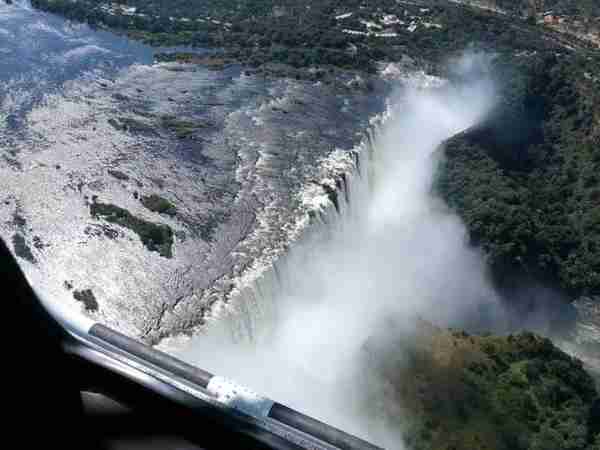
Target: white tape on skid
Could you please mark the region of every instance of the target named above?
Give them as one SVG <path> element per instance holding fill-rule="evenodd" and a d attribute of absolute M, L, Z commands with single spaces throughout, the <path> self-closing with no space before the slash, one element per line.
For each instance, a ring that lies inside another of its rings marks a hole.
<path fill-rule="evenodd" d="M 272 400 L 261 396 L 246 388 L 238 385 L 222 377 L 214 376 L 210 381 L 206 389 L 219 400 L 218 401 L 236 410 L 251 416 L 256 417 L 267 418 L 274 403 Z"/>

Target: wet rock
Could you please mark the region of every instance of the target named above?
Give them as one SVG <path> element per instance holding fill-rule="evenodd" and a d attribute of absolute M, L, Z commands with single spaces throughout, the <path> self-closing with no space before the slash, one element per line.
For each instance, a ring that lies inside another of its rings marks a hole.
<path fill-rule="evenodd" d="M 30 248 L 26 242 L 25 238 L 21 234 L 17 233 L 13 235 L 12 240 L 15 254 L 20 257 L 28 261 L 33 264 L 37 262 Z"/>
<path fill-rule="evenodd" d="M 339 205 L 338 190 L 325 183 L 321 185 L 328 197 L 334 206 L 337 212 L 339 212 Z"/>
<path fill-rule="evenodd" d="M 122 126 L 121 125 L 116 119 L 112 118 L 110 118 L 109 120 L 108 118 L 108 122 L 114 129 L 118 130 L 122 130 Z"/>
<path fill-rule="evenodd" d="M 42 240 L 39 236 L 34 236 L 33 241 L 33 245 L 36 249 L 41 250 L 42 250 L 50 245 L 47 244 L 44 244 Z"/>
<path fill-rule="evenodd" d="M 596 297 L 583 297 L 574 302 L 574 305 L 577 311 L 579 332 L 578 337 L 581 341 L 596 342 L 600 347 L 600 298 Z"/>
<path fill-rule="evenodd" d="M 13 225 L 18 228 L 22 228 L 26 227 L 27 223 L 27 221 L 17 210 L 13 215 Z"/>
<path fill-rule="evenodd" d="M 415 60 L 409 56 L 405 54 L 401 56 L 400 64 L 401 66 L 407 69 L 414 69 L 417 65 Z"/>
<path fill-rule="evenodd" d="M 166 115 L 161 118 L 161 126 L 166 129 L 176 134 L 179 139 L 183 139 L 190 138 L 197 130 L 213 127 L 213 123 L 206 121 L 194 121 L 177 119 L 175 116 Z"/>
<path fill-rule="evenodd" d="M 19 171 L 23 169 L 22 163 L 16 159 L 3 154 L 3 158 L 9 166 Z"/>
<path fill-rule="evenodd" d="M 128 175 L 120 171 L 116 170 L 109 169 L 108 172 L 110 175 L 119 180 L 123 181 L 127 181 L 131 178 Z"/>
<path fill-rule="evenodd" d="M 228 214 L 220 211 L 213 211 L 205 216 L 197 217 L 198 220 L 192 223 L 188 224 L 193 231 L 205 242 L 213 242 L 214 233 L 220 224 L 224 223 L 229 218 Z"/>
<path fill-rule="evenodd" d="M 165 181 L 159 178 L 150 177 L 150 179 L 158 188 L 163 189 L 165 186 Z"/>
<path fill-rule="evenodd" d="M 118 238 L 120 234 L 117 230 L 114 229 L 109 226 L 103 224 L 101 225 L 90 225 L 85 228 L 84 233 L 89 236 L 99 237 L 103 236 L 109 239 L 113 240 Z"/>
<path fill-rule="evenodd" d="M 155 134 L 154 127 L 139 120 L 133 118 L 123 117 L 113 118 L 108 119 L 108 123 L 117 130 L 121 131 L 125 131 L 135 133 Z"/>
<path fill-rule="evenodd" d="M 114 93 L 112 97 L 117 100 L 120 101 L 129 101 L 129 97 L 128 97 L 125 95 L 118 93 Z"/>

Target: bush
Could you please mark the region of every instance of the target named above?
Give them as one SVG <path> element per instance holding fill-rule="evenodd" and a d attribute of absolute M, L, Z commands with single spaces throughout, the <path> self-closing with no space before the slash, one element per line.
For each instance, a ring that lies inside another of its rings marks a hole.
<path fill-rule="evenodd" d="M 155 224 L 133 216 L 129 211 L 114 205 L 95 202 L 91 205 L 91 215 L 96 218 L 101 218 L 107 221 L 129 229 L 135 232 L 139 237 L 148 250 L 157 252 L 162 256 L 168 258 L 172 258 L 173 232 L 169 225 Z"/>
<path fill-rule="evenodd" d="M 156 194 L 153 194 L 149 196 L 142 196 L 140 201 L 145 207 L 151 211 L 156 212 L 160 214 L 165 214 L 171 216 L 175 216 L 177 212 L 176 207 L 170 202 L 166 199 L 161 197 Z"/>
<path fill-rule="evenodd" d="M 94 294 L 89 288 L 85 290 L 77 290 L 73 292 L 73 295 L 76 300 L 82 302 L 84 306 L 87 311 L 94 312 L 98 310 L 99 306 Z"/>

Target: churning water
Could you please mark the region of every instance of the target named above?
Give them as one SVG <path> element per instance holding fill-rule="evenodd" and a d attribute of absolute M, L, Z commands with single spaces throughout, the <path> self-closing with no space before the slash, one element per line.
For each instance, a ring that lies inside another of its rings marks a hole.
<path fill-rule="evenodd" d="M 376 119 L 358 151 L 354 172 L 340 183 L 337 208 L 329 207 L 317 214 L 302 239 L 295 243 L 287 255 L 276 263 L 272 271 L 239 292 L 232 302 L 222 309 L 206 332 L 193 338 L 179 350 L 180 356 L 202 367 L 230 377 L 280 401 L 339 427 L 390 448 L 402 446 L 396 431 L 389 429 L 384 407 L 365 403 L 366 377 L 360 354 L 366 341 L 390 320 L 423 317 L 440 324 L 457 324 L 484 306 L 494 306 L 496 296 L 486 281 L 481 256 L 466 245 L 464 225 L 432 194 L 432 184 L 444 141 L 481 120 L 490 109 L 494 98 L 492 85 L 485 80 L 460 87 L 428 76 L 408 79 L 390 102 L 387 113 Z"/>

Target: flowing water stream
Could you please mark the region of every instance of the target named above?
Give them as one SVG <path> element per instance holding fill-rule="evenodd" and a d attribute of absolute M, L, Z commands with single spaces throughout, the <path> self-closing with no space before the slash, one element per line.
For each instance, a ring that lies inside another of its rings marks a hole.
<path fill-rule="evenodd" d="M 483 323 L 499 310 L 496 295 L 487 282 L 481 255 L 467 246 L 465 227 L 431 191 L 444 140 L 480 121 L 492 106 L 494 99 L 493 87 L 486 79 L 466 86 L 456 86 L 431 77 L 406 78 L 403 87 L 390 100 L 387 112 L 374 121 L 360 148 L 354 171 L 342 187 L 338 207 L 325 209 L 288 253 L 276 263 L 272 271 L 240 291 L 231 303 L 221 309 L 206 332 L 187 341 L 171 343 L 182 357 L 214 372 L 226 375 L 276 399 L 389 448 L 400 446 L 397 430 L 387 429 L 384 408 L 374 407 L 372 397 L 366 405 L 367 379 L 360 355 L 366 342 L 391 320 L 413 322 L 418 316 L 445 326 Z"/>

